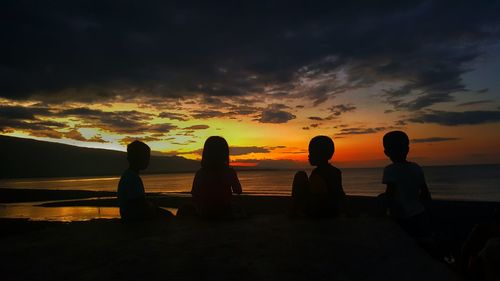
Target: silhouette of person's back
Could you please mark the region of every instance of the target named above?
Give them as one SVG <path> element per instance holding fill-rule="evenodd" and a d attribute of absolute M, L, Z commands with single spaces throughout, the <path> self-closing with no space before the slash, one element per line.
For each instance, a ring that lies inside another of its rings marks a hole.
<path fill-rule="evenodd" d="M 211 136 L 205 142 L 202 155 L 201 168 L 197 172 L 194 179 L 191 193 L 192 195 L 197 214 L 201 217 L 206 218 L 221 218 L 233 216 L 232 193 L 241 194 L 242 191 L 240 183 L 236 173 L 229 165 L 229 148 L 225 139 L 218 136 Z"/>
<path fill-rule="evenodd" d="M 497 238 L 500 238 L 500 208 L 497 208 L 494 213 L 495 219 L 495 223 L 483 223 L 475 225 L 468 238 L 465 242 L 462 248 L 461 255 L 462 269 L 474 280 L 481 280 L 481 275 L 484 275 L 484 258 L 492 258 L 491 253 L 481 255 L 489 240 Z M 495 257 L 500 258 L 498 254 Z"/>
<path fill-rule="evenodd" d="M 118 186 L 117 194 L 120 210 L 120 215 L 123 220 L 144 220 L 162 216 L 167 217 L 173 216 L 171 213 L 158 207 L 151 202 L 146 200 L 144 186 L 141 177 L 139 176 L 139 172 L 147 168 L 150 160 L 150 148 L 145 143 L 138 141 L 134 141 L 127 146 L 127 159 L 129 163 L 129 168 L 124 171 L 120 179 Z"/>
<path fill-rule="evenodd" d="M 415 163 L 407 161 L 407 157 L 409 150 L 409 139 L 405 132 L 399 131 L 392 131 L 383 136 L 383 140 L 384 152 L 390 159 L 393 163 L 385 167 L 382 182 L 387 185 L 385 196 L 387 199 L 387 205 L 391 215 L 402 228 L 411 235 L 415 237 L 425 237 L 430 235 L 429 220 L 424 203 L 431 200 L 431 196 L 426 183 L 423 171 L 420 166 Z"/>
<path fill-rule="evenodd" d="M 341 209 L 341 205 L 345 197 L 345 194 L 342 185 L 341 171 L 329 163 L 334 153 L 334 144 L 332 139 L 326 136 L 316 136 L 309 142 L 309 160 L 310 164 L 317 167 L 312 172 L 309 178 L 304 171 L 297 172 L 294 178 L 292 189 L 293 204 L 292 209 L 292 216 L 299 216 L 303 214 L 310 217 L 329 217 L 337 215 Z"/>

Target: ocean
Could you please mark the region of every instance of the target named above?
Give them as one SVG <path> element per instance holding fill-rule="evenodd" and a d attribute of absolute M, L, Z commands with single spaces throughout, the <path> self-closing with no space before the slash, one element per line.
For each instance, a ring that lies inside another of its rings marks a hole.
<path fill-rule="evenodd" d="M 495 201 L 500 202 L 500 165 L 470 165 L 466 166 L 433 166 L 423 167 L 429 188 L 434 198 L 441 199 L 487 201 Z M 68 190 L 115 191 L 119 180 L 119 176 L 106 177 L 55 178 L 45 179 L 22 179 L 0 180 L 0 188 L 22 188 Z M 290 195 L 292 182 L 295 171 L 281 170 L 274 171 L 239 171 L 238 176 L 242 185 L 244 193 L 255 195 Z M 385 186 L 381 182 L 383 168 L 346 168 L 342 170 L 344 192 L 350 195 L 376 196 L 385 190 Z M 150 175 L 146 174 L 141 176 L 145 186 L 146 192 L 175 193 L 186 193 L 190 191 L 194 173 L 176 173 L 174 174 L 160 174 Z"/>
<path fill-rule="evenodd" d="M 478 165 L 474 166 L 446 166 L 424 167 L 427 183 L 434 199 L 439 199 L 483 201 L 493 201 L 500 202 L 500 165 Z M 82 221 L 94 219 L 110 219 L 119 217 L 119 210 L 115 207 L 94 207 L 90 206 L 68 207 L 45 207 L 39 206 L 40 202 L 24 202 L 18 203 L 0 204 L 0 218 L 23 218 L 33 220 L 56 221 Z M 0 180 L 0 188 L 17 188 L 67 190 L 115 191 L 119 180 L 118 176 L 106 177 L 52 178 L 38 179 L 22 179 Z M 286 196 L 291 195 L 291 185 L 295 171 L 239 171 L 238 174 L 244 193 L 259 196 L 271 195 Z M 385 190 L 385 186 L 381 184 L 382 168 L 342 169 L 344 191 L 350 195 L 376 196 Z M 147 192 L 156 192 L 174 195 L 189 196 L 194 173 L 141 175 Z M 177 210 L 172 208 L 168 209 L 175 214 Z"/>

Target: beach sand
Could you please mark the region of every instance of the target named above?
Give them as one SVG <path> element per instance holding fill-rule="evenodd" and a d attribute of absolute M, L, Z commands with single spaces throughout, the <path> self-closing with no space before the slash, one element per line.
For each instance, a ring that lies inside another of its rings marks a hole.
<path fill-rule="evenodd" d="M 222 280 L 459 280 L 457 276 L 442 263 L 431 258 L 390 220 L 381 218 L 343 218 L 323 220 L 289 220 L 285 215 L 261 215 L 238 221 L 204 222 L 191 219 L 134 223 L 123 223 L 118 220 L 97 220 L 85 222 L 59 223 L 20 234 L 6 236 L 1 239 L 0 246 L 3 262 L 0 268 L 3 280 Z"/>
<path fill-rule="evenodd" d="M 0 220 L 1 233 L 0 252 L 3 261 L 0 266 L 1 280 L 253 280 L 460 280 L 459 276 L 444 263 L 432 258 L 409 237 L 391 220 L 372 213 L 374 206 L 369 204 L 373 200 L 360 198 L 351 201 L 352 214 L 338 218 L 318 220 L 290 220 L 286 215 L 289 197 L 270 197 L 238 196 L 235 201 L 245 207 L 252 216 L 248 219 L 213 222 L 200 221 L 192 218 L 130 223 L 124 223 L 117 219 L 67 223 L 55 222 L 39 222 L 11 219 Z M 115 199 L 81 200 L 44 204 L 48 206 L 116 205 Z M 153 200 L 165 207 L 177 207 L 189 201 L 188 197 L 169 196 L 152 194 Z M 82 198 L 77 194 L 70 194 L 72 198 Z"/>

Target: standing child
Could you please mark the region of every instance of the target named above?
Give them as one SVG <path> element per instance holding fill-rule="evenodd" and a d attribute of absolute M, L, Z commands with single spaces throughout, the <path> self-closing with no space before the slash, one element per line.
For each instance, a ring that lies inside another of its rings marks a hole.
<path fill-rule="evenodd" d="M 419 238 L 424 238 L 430 235 L 428 218 L 426 214 L 426 209 L 424 203 L 431 200 L 431 196 L 427 186 L 423 171 L 420 166 L 415 163 L 407 161 L 407 155 L 409 151 L 409 139 L 405 132 L 399 131 L 391 131 L 383 137 L 384 154 L 393 162 L 384 169 L 382 182 L 386 185 L 385 197 L 386 196 L 390 214 L 404 230 L 414 237 Z"/>
<path fill-rule="evenodd" d="M 191 194 L 192 194 L 197 214 L 204 218 L 230 218 L 233 214 L 232 197 L 232 193 L 242 194 L 242 189 L 236 173 L 229 165 L 229 148 L 225 139 L 218 136 L 211 136 L 205 142 L 202 155 L 201 168 L 197 172 L 194 179 Z"/>
<path fill-rule="evenodd" d="M 127 159 L 129 163 L 129 168 L 124 171 L 120 179 L 118 186 L 117 195 L 120 208 L 120 215 L 123 220 L 143 220 L 163 216 L 172 216 L 171 213 L 158 207 L 152 203 L 146 200 L 144 186 L 140 176 L 139 177 L 139 172 L 147 168 L 149 164 L 150 156 L 150 150 L 149 146 L 142 142 L 138 141 L 134 141 L 127 146 Z"/>
<path fill-rule="evenodd" d="M 334 151 L 334 144 L 332 138 L 325 136 L 316 136 L 309 142 L 309 161 L 311 165 L 316 167 L 311 173 L 310 177 L 303 171 L 297 172 L 293 180 L 292 193 L 293 201 L 292 212 L 292 216 L 303 214 L 310 217 L 330 217 L 338 214 L 345 196 L 342 184 L 341 170 L 331 165 L 328 161 L 333 157 Z"/>

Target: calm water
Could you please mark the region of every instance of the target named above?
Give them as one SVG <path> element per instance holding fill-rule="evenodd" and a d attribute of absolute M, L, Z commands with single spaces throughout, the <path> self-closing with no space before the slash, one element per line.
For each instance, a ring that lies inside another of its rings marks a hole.
<path fill-rule="evenodd" d="M 478 165 L 474 166 L 452 166 L 424 167 L 427 182 L 434 198 L 460 200 L 500 201 L 500 165 Z M 120 177 L 99 177 L 97 178 L 76 178 L 34 179 L 0 180 L 0 187 L 69 190 L 115 191 Z M 240 171 L 238 174 L 245 193 L 257 195 L 290 195 L 294 171 Z M 76 218 L 103 218 L 116 217 L 118 213 L 116 208 L 49 208 L 35 207 L 39 210 L 30 209 L 28 204 L 0 204 L 0 217 L 20 217 L 37 218 L 36 213 L 46 212 L 42 219 L 54 217 L 52 212 L 60 214 L 69 220 Z M 365 168 L 361 169 L 342 169 L 344 190 L 351 195 L 358 195 L 375 196 L 384 191 L 385 186 L 381 184 L 382 168 Z M 177 193 L 190 191 L 194 174 L 190 173 L 176 174 L 142 175 L 143 181 L 147 192 Z"/>

